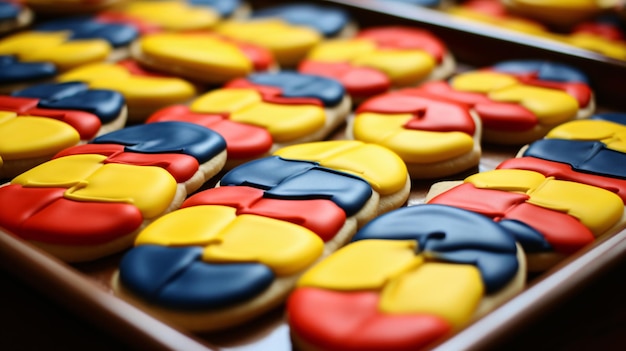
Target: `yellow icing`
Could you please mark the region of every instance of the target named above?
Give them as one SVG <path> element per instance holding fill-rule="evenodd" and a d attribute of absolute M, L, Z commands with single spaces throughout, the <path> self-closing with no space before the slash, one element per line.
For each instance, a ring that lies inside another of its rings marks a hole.
<path fill-rule="evenodd" d="M 363 56 L 355 58 L 352 63 L 357 66 L 363 66 L 373 68 L 384 72 L 390 79 L 395 86 L 405 86 L 413 84 L 426 78 L 433 70 L 437 64 L 435 60 L 429 53 L 419 50 L 378 50 Z"/>
<path fill-rule="evenodd" d="M 262 101 L 261 95 L 255 89 L 216 89 L 202 95 L 194 100 L 190 107 L 192 111 L 200 113 L 232 113 L 253 105 Z"/>
<path fill-rule="evenodd" d="M 354 122 L 353 132 L 356 139 L 378 144 L 387 147 L 398 154 L 405 162 L 416 163 L 428 163 L 445 161 L 462 155 L 473 150 L 474 142 L 471 136 L 461 132 L 441 132 L 406 129 L 402 126 L 415 116 L 408 114 L 402 114 L 390 115 L 366 112 L 358 115 Z"/>
<path fill-rule="evenodd" d="M 596 52 L 612 57 L 624 60 L 626 57 L 626 43 L 622 42 L 617 42 L 613 40 L 607 39 L 600 36 L 587 33 L 576 33 L 564 38 L 565 41 L 572 45 Z"/>
<path fill-rule="evenodd" d="M 20 184 L 26 187 L 61 187 L 68 188 L 64 195 L 66 198 L 78 201 L 109 202 L 121 202 L 135 205 L 142 213 L 145 218 L 151 218 L 160 214 L 168 208 L 176 192 L 177 184 L 174 178 L 165 170 L 158 167 L 129 165 L 108 163 L 104 164 L 105 156 L 92 154 L 74 155 L 54 159 L 23 173 L 12 180 L 13 184 Z"/>
<path fill-rule="evenodd" d="M 69 188 L 77 184 L 85 179 L 102 166 L 102 162 L 106 159 L 106 156 L 93 154 L 88 154 L 84 155 L 74 155 L 53 159 L 27 171 L 16 177 L 11 181 L 14 184 L 20 184 L 25 187 L 58 187 Z"/>
<path fill-rule="evenodd" d="M 427 262 L 416 269 L 406 273 L 390 281 L 382 290 L 380 304 L 380 310 L 384 313 L 398 314 L 409 313 L 436 315 L 442 317 L 457 327 L 466 324 L 472 317 L 484 294 L 484 288 L 479 270 L 471 265 L 449 264 Z"/>
<path fill-rule="evenodd" d="M 626 126 L 613 122 L 601 120 L 576 120 L 560 125 L 552 129 L 545 137 L 548 138 L 575 140 L 594 141 L 599 141 L 607 145 L 608 148 L 618 151 L 626 153 Z"/>
<path fill-rule="evenodd" d="M 219 15 L 214 11 L 207 7 L 195 6 L 191 6 L 185 1 L 137 1 L 131 2 L 123 8 L 123 12 L 127 14 L 158 25 L 164 29 L 169 30 L 185 30 L 208 29 L 214 26 L 219 20 Z"/>
<path fill-rule="evenodd" d="M 225 21 L 218 25 L 215 30 L 220 34 L 228 37 L 258 45 L 271 51 L 277 61 L 280 65 L 291 66 L 296 64 L 305 57 L 310 50 L 322 40 L 322 35 L 312 29 L 302 26 L 297 26 L 289 24 L 278 19 L 265 19 L 261 20 L 233 21 Z"/>
<path fill-rule="evenodd" d="M 416 256 L 417 242 L 412 240 L 360 240 L 352 243 L 340 249 L 307 271 L 298 281 L 298 286 L 306 286 L 345 291 L 370 290 L 380 290 L 393 278 L 423 264 L 423 257 Z"/>
<path fill-rule="evenodd" d="M 110 44 L 104 40 L 99 39 L 81 40 L 76 40 L 66 41 L 70 34 L 70 31 L 54 32 L 48 32 L 27 31 L 12 36 L 0 41 L 0 54 L 11 55 L 17 55 L 22 61 L 33 62 L 43 61 L 52 63 L 60 70 L 66 70 L 84 64 L 106 59 L 112 50 Z"/>
<path fill-rule="evenodd" d="M 545 208 L 569 214 L 579 220 L 596 235 L 601 234 L 620 220 L 623 212 L 623 201 L 614 193 L 604 189 L 580 183 L 558 180 L 551 177 L 547 178 L 537 172 L 512 169 L 504 169 L 478 173 L 465 179 L 465 181 L 473 184 L 478 188 L 491 189 L 507 191 L 516 191 L 524 193 L 530 197 L 526 202 Z"/>
<path fill-rule="evenodd" d="M 278 275 L 289 275 L 303 270 L 312 264 L 322 254 L 324 247 L 323 241 L 314 233 L 306 228 L 289 222 L 256 215 L 240 215 L 221 233 L 219 243 L 207 246 L 203 254 L 203 259 L 210 262 L 259 262 L 268 266 Z"/>
<path fill-rule="evenodd" d="M 16 160 L 26 158 L 32 158 L 51 155 L 68 147 L 78 144 L 80 140 L 78 132 L 72 127 L 66 123 L 50 118 L 31 116 L 22 116 L 18 117 L 14 112 L 3 112 L 0 116 L 0 156 L 5 160 Z"/>
<path fill-rule="evenodd" d="M 228 113 L 231 120 L 242 123 L 263 127 L 270 133 L 276 142 L 287 142 L 304 137 L 324 127 L 326 120 L 325 109 L 314 105 L 300 104 L 276 104 L 264 102 L 260 94 L 254 89 L 227 88 L 215 90 L 205 94 L 198 98 L 191 104 L 191 108 L 194 112 L 205 113 Z"/>
<path fill-rule="evenodd" d="M 601 188 L 575 182 L 555 180 L 549 178 L 539 187 L 530 191 L 530 198 L 528 202 L 542 207 L 566 213 L 578 219 L 597 236 L 603 233 L 621 219 L 624 207 L 622 200 L 614 193 Z"/>
<path fill-rule="evenodd" d="M 266 128 L 272 136 L 275 142 L 287 142 L 304 137 L 324 127 L 326 118 L 325 112 L 323 108 L 315 105 L 284 105 L 261 102 L 235 112 L 230 115 L 230 119 L 237 122 L 255 125 Z"/>
<path fill-rule="evenodd" d="M 451 79 L 450 84 L 455 90 L 468 92 L 481 93 L 488 93 L 494 90 L 500 89 L 518 84 L 517 79 L 507 74 L 503 73 L 488 71 L 472 71 L 457 75 Z"/>
<path fill-rule="evenodd" d="M 337 140 L 307 143 L 290 146 L 279 149 L 273 154 L 289 159 L 302 159 L 317 162 L 322 166 L 353 174 L 363 178 L 381 195 L 386 195 L 394 193 L 404 188 L 408 173 L 405 163 L 397 154 L 385 147 L 354 140 Z"/>
<path fill-rule="evenodd" d="M 236 208 L 227 206 L 194 206 L 176 210 L 159 218 L 147 226 L 137 237 L 135 241 L 135 245 L 152 244 L 166 246 L 191 246 L 193 245 L 204 246 L 220 242 L 219 233 L 225 229 L 236 217 Z"/>
<path fill-rule="evenodd" d="M 475 174 L 468 177 L 463 182 L 471 183 L 478 188 L 493 189 L 526 193 L 531 189 L 533 189 L 539 186 L 545 181 L 545 177 L 540 173 L 526 170 L 508 169 L 503 169 L 495 171 L 488 171 Z"/>
<path fill-rule="evenodd" d="M 313 48 L 307 55 L 307 59 L 323 62 L 350 62 L 357 58 L 370 53 L 376 50 L 376 45 L 373 41 L 362 39 L 331 39 L 323 42 Z"/>
<path fill-rule="evenodd" d="M 124 96 L 126 101 L 129 106 L 161 106 L 183 102 L 195 96 L 196 90 L 193 85 L 181 79 L 174 77 L 160 77 L 131 75 L 124 67 L 111 63 L 95 63 L 79 67 L 59 76 L 58 80 L 62 82 L 75 81 L 82 81 L 87 83 L 91 88 L 98 89 L 109 89 L 118 91 Z"/>
<path fill-rule="evenodd" d="M 601 6 L 603 2 L 608 4 L 610 1 L 588 0 L 510 0 L 515 4 L 519 6 L 530 6 L 534 7 L 536 6 L 545 10 L 549 9 L 556 9 L 560 8 L 565 9 L 570 9 L 593 10 L 606 7 L 607 6 Z"/>
<path fill-rule="evenodd" d="M 170 65 L 182 67 L 193 70 L 199 74 L 211 75 L 216 80 L 226 80 L 244 76 L 253 71 L 253 65 L 250 59 L 235 45 L 212 35 L 206 35 L 175 33 L 160 33 L 144 36 L 140 41 L 142 51 L 145 56 L 158 59 L 162 65 Z"/>
<path fill-rule="evenodd" d="M 153 218 L 163 213 L 169 206 L 172 201 L 177 190 L 177 183 L 173 176 L 163 168 L 150 166 L 140 166 L 110 163 L 104 165 L 85 179 L 66 191 L 64 197 L 78 201 L 107 202 L 119 202 L 133 204 L 140 210 L 144 218 Z"/>
<path fill-rule="evenodd" d="M 514 85 L 491 92 L 487 95 L 494 101 L 511 102 L 519 103 L 535 114 L 541 124 L 548 125 L 554 125 L 565 122 L 572 119 L 577 115 L 579 106 L 577 100 L 566 92 L 559 90 L 532 86 L 520 85 Z"/>

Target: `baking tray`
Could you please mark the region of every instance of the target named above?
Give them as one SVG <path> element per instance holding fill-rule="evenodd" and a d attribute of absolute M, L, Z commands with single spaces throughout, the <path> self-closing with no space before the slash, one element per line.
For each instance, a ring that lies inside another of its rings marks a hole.
<path fill-rule="evenodd" d="M 133 348 L 156 350 L 268 350 L 279 351 L 292 349 L 282 307 L 262 316 L 243 326 L 224 332 L 209 334 L 192 334 L 161 321 L 115 296 L 110 285 L 111 277 L 121 258 L 120 254 L 89 263 L 67 264 L 31 245 L 0 230 L 0 268 L 14 275 L 81 318 Z M 403 24 L 429 29 L 445 41 L 459 62 L 461 69 L 484 66 L 506 59 L 533 58 L 558 60 L 580 67 L 590 76 L 601 110 L 626 110 L 626 93 L 618 89 L 626 75 L 626 63 L 584 50 L 514 32 L 499 31 L 490 26 L 456 19 L 438 11 L 390 1 L 359 0 L 323 1 L 347 8 L 360 26 Z M 482 350 L 494 345 L 539 317 L 547 310 L 587 285 L 593 278 L 622 259 L 626 250 L 626 229 L 616 234 L 599 238 L 549 271 L 529 279 L 527 287 L 520 293 L 490 313 L 432 347 L 439 350 Z M 469 174 L 495 168 L 501 161 L 513 157 L 520 148 L 484 145 L 480 164 L 477 168 L 446 179 L 462 179 Z M 407 205 L 423 204 L 426 193 L 433 181 L 414 181 Z M 255 6 L 273 5 L 281 1 L 250 1 Z M 331 139 L 342 139 L 344 134 L 341 128 Z"/>

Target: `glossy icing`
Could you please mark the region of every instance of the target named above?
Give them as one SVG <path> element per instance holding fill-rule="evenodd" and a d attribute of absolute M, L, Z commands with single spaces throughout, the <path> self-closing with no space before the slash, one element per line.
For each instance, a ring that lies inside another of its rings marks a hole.
<path fill-rule="evenodd" d="M 13 34 L 0 40 L 0 55 L 14 55 L 24 62 L 46 62 L 51 64 L 61 71 L 65 71 L 84 64 L 102 61 L 108 58 L 114 47 L 127 44 L 136 38 L 138 34 L 134 27 L 130 26 L 111 23 L 99 23 L 90 18 L 76 18 L 69 20 L 60 20 L 43 23 L 34 29 Z"/>
<path fill-rule="evenodd" d="M 119 92 L 111 90 L 97 89 L 89 89 L 87 84 L 79 82 L 67 82 L 63 83 L 50 83 L 34 85 L 24 89 L 12 92 L 12 96 L 34 98 L 40 99 L 37 106 L 46 109 L 78 110 L 90 112 L 98 116 L 102 123 L 107 123 L 113 121 L 121 114 L 125 104 L 125 99 Z"/>
<path fill-rule="evenodd" d="M 375 144 L 351 140 L 336 140 L 307 143 L 289 146 L 277 150 L 274 154 L 284 159 L 303 160 L 314 162 L 320 166 L 355 175 L 367 181 L 376 192 L 382 195 L 388 195 L 396 193 L 402 190 L 406 183 L 408 173 L 403 161 L 393 151 Z"/>
<path fill-rule="evenodd" d="M 418 90 L 405 89 L 400 91 L 380 95 L 367 100 L 357 109 L 352 129 L 352 133 L 355 139 L 378 144 L 389 148 L 398 154 L 404 161 L 414 163 L 428 163 L 445 161 L 465 154 L 472 151 L 475 147 L 474 135 L 479 127 L 475 125 L 469 110 L 466 106 L 449 101 L 423 93 Z"/>
<path fill-rule="evenodd" d="M 6 84 L 37 81 L 53 77 L 57 74 L 57 68 L 52 63 L 46 62 L 24 62 L 13 55 L 4 55 L 0 54 L 0 76 L 0 80 Z"/>
<path fill-rule="evenodd" d="M 176 203 L 177 194 L 186 190 L 179 185 L 193 177 L 199 168 L 199 163 L 210 161 L 225 149 L 225 142 L 218 134 L 198 125 L 180 122 L 161 122 L 130 127 L 98 137 L 91 143 L 65 149 L 53 159 L 19 175 L 11 181 L 11 185 L 0 188 L 0 197 L 9 202 L 23 205 L 16 206 L 0 225 L 20 237 L 49 244 L 89 246 L 106 244 L 131 234 L 147 221 L 152 220 L 180 205 Z M 74 218 L 76 213 L 81 213 L 80 218 Z"/>
<path fill-rule="evenodd" d="M 311 50 L 299 68 L 300 72 L 328 76 L 338 79 L 343 83 L 350 94 L 361 97 L 387 90 L 393 86 L 403 86 L 412 85 L 427 78 L 444 59 L 447 54 L 447 50 L 444 44 L 430 33 L 423 30 L 397 26 L 368 28 L 359 32 L 355 38 L 332 40 L 322 43 Z M 356 77 L 357 72 L 363 72 L 367 74 L 360 82 Z M 386 76 L 388 81 L 384 80 L 379 74 Z"/>
<path fill-rule="evenodd" d="M 220 19 L 220 15 L 213 8 L 202 3 L 202 1 L 169 1 L 131 1 L 119 10 L 128 16 L 140 19 L 164 31 L 179 31 L 190 30 L 209 29 L 216 25 Z M 204 1 L 205 3 L 211 1 Z"/>
<path fill-rule="evenodd" d="M 136 57 L 144 58 L 145 62 L 157 66 L 160 71 L 175 70 L 171 73 L 181 74 L 195 80 L 216 83 L 221 83 L 239 77 L 243 77 L 255 71 L 266 71 L 274 64 L 272 54 L 262 47 L 237 41 L 225 39 L 214 34 L 197 32 L 177 33 L 169 33 L 165 32 L 146 35 L 139 40 L 140 53 L 132 54 Z M 175 46 L 178 50 L 170 50 Z"/>
<path fill-rule="evenodd" d="M 350 15 L 344 10 L 338 7 L 325 6 L 309 3 L 295 3 L 269 7 L 255 11 L 251 18 L 278 18 L 290 24 L 298 26 L 304 26 L 312 28 L 326 37 L 331 37 L 339 35 L 342 30 L 346 27 L 351 20 Z"/>
<path fill-rule="evenodd" d="M 461 209 L 438 205 L 417 205 L 399 209 L 381 216 L 370 222 L 357 233 L 352 243 L 339 250 L 307 271 L 298 281 L 298 287 L 288 300 L 287 311 L 291 330 L 307 343 L 328 350 L 355 350 L 365 348 L 376 350 L 393 349 L 408 350 L 427 345 L 453 328 L 458 328 L 469 321 L 483 296 L 501 288 L 515 277 L 521 264 L 517 260 L 515 242 L 506 229 L 484 217 Z M 458 283 L 458 289 L 448 289 L 445 285 Z"/>
<path fill-rule="evenodd" d="M 262 19 L 239 21 L 225 21 L 216 26 L 215 30 L 218 34 L 243 42 L 251 43 L 267 49 L 271 52 L 277 63 L 282 67 L 294 67 L 302 60 L 313 47 L 322 41 L 323 36 L 315 30 L 308 27 L 292 25 L 279 19 L 273 18 L 262 18 Z"/>
<path fill-rule="evenodd" d="M 463 184 L 442 193 L 431 199 L 428 203 L 449 205 L 478 212 L 492 218 L 497 221 L 514 220 L 523 223 L 541 233 L 553 251 L 569 254 L 592 242 L 596 236 L 601 234 L 620 221 L 623 211 L 622 199 L 610 191 L 580 183 L 555 179 L 533 171 L 513 169 L 499 169 L 492 171 L 478 173 L 466 178 Z"/>
<path fill-rule="evenodd" d="M 272 156 L 248 162 L 230 171 L 221 178 L 220 182 L 221 186 L 251 186 L 257 188 L 264 189 L 266 197 L 282 199 L 328 199 L 344 210 L 347 216 L 351 216 L 360 210 L 369 199 L 372 193 L 372 187 L 363 179 L 349 174 L 321 166 L 314 162 L 295 160 L 286 160 L 277 156 Z"/>
<path fill-rule="evenodd" d="M 100 89 L 113 90 L 122 94 L 129 108 L 129 116 L 134 120 L 143 121 L 146 117 L 145 109 L 153 110 L 173 104 L 185 102 L 196 94 L 196 89 L 192 84 L 181 78 L 153 73 L 142 68 L 134 61 L 125 60 L 115 63 L 96 63 L 83 66 L 69 71 L 59 76 L 58 80 L 62 82 L 84 82 L 92 89 Z"/>

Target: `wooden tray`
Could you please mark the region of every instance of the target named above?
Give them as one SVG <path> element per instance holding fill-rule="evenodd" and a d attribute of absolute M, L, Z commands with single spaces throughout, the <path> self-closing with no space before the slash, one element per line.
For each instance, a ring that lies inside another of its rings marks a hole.
<path fill-rule="evenodd" d="M 134 348 L 156 350 L 292 350 L 288 327 L 285 322 L 282 307 L 246 325 L 227 332 L 212 334 L 192 334 L 161 321 L 118 298 L 111 292 L 110 279 L 122 255 L 117 255 L 90 263 L 69 265 L 25 242 L 0 231 L 0 267 L 13 274 L 84 319 Z M 431 30 L 448 44 L 462 67 L 481 67 L 506 59 L 537 58 L 558 60 L 578 66 L 590 76 L 600 104 L 605 110 L 626 110 L 626 94 L 618 89 L 626 75 L 626 63 L 576 48 L 512 32 L 499 31 L 481 24 L 457 20 L 437 11 L 389 1 L 357 0 L 326 1 L 326 3 L 346 7 L 361 26 L 401 24 L 415 26 Z M 588 247 L 573 255 L 551 270 L 537 277 L 531 277 L 525 290 L 495 310 L 439 344 L 436 349 L 483 349 L 493 344 L 504 336 L 539 317 L 547 307 L 566 298 L 574 291 L 586 285 L 591 278 L 610 267 L 623 256 L 626 249 L 626 229 L 609 237 L 601 237 Z M 499 147 L 484 145 L 482 158 L 478 168 L 447 179 L 462 179 L 471 173 L 492 169 L 503 160 L 513 157 L 520 147 Z M 432 181 L 414 181 L 408 205 L 422 204 Z M 254 5 L 263 6 L 278 3 L 275 1 L 251 1 Z M 344 137 L 341 128 L 332 138 L 340 139 Z"/>

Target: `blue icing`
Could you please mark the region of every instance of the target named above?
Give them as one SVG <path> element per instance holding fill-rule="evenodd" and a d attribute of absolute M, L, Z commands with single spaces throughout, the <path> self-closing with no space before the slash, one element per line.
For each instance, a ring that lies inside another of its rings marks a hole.
<path fill-rule="evenodd" d="M 314 29 L 326 37 L 336 36 L 345 27 L 350 20 L 349 14 L 342 9 L 334 7 L 318 6 L 313 4 L 300 3 L 275 6 L 256 11 L 253 15 L 254 18 L 278 17 L 293 25 L 300 25 L 310 27 Z"/>
<path fill-rule="evenodd" d="M 593 115 L 590 119 L 595 120 L 601 120 L 608 121 L 619 124 L 625 126 L 626 126 L 626 113 L 620 113 L 615 112 L 611 113 L 601 113 Z"/>
<path fill-rule="evenodd" d="M 17 18 L 21 10 L 17 5 L 11 3 L 5 2 L 0 2 L 0 20 L 9 20 Z"/>
<path fill-rule="evenodd" d="M 250 186 L 266 190 L 264 196 L 269 198 L 288 199 L 327 199 L 332 201 L 345 211 L 347 216 L 353 215 L 361 209 L 372 195 L 371 185 L 361 178 L 320 166 L 313 162 L 294 160 L 286 160 L 276 156 L 272 156 L 249 162 L 230 171 L 220 180 L 220 185 Z"/>
<path fill-rule="evenodd" d="M 568 164 L 575 170 L 580 172 L 619 178 L 626 179 L 626 167 L 622 166 L 626 163 L 626 154 L 607 148 L 606 145 L 598 141 L 583 141 L 560 139 L 542 139 L 531 143 L 522 156 L 528 156 Z"/>
<path fill-rule="evenodd" d="M 274 274 L 269 267 L 259 263 L 237 263 L 213 264 L 197 261 L 192 264 L 172 281 L 163 288 L 158 298 L 164 305 L 173 307 L 194 309 L 199 308 L 219 308 L 244 301 L 253 298 L 270 286 L 274 279 Z"/>
<path fill-rule="evenodd" d="M 35 27 L 36 31 L 59 31 L 68 30 L 72 32 L 70 39 L 102 39 L 107 41 L 114 47 L 120 47 L 128 45 L 133 41 L 139 37 L 139 32 L 134 26 L 125 24 L 113 23 L 103 23 L 99 22 L 92 17 L 82 16 L 78 17 L 67 18 L 49 21 Z"/>
<path fill-rule="evenodd" d="M 232 15 L 242 4 L 242 0 L 188 0 L 188 4 L 189 3 L 196 6 L 207 6 L 209 7 L 218 13 L 223 17 L 228 17 Z"/>
<path fill-rule="evenodd" d="M 302 97 L 313 98 L 321 100 L 325 106 L 335 106 L 341 102 L 345 94 L 345 88 L 336 80 L 319 76 L 303 74 L 293 71 L 282 71 L 274 73 L 257 73 L 249 76 L 248 80 L 256 84 L 277 87 L 282 90 L 282 96 L 287 97 Z"/>
<path fill-rule="evenodd" d="M 480 271 L 488 292 L 497 291 L 513 278 L 518 270 L 519 264 L 516 258 L 517 249 L 515 240 L 507 229 L 485 216 L 472 212 L 449 206 L 429 204 L 406 207 L 389 212 L 374 219 L 367 224 L 354 236 L 353 241 L 372 239 L 405 240 L 415 240 L 419 243 L 418 250 L 428 255 L 452 262 L 475 264 Z"/>
<path fill-rule="evenodd" d="M 274 274 L 268 267 L 257 263 L 212 264 L 201 261 L 203 247 L 167 247 L 155 245 L 143 245 L 134 248 L 127 252 L 120 264 L 120 279 L 125 287 L 147 300 L 167 307 L 187 309 L 204 308 L 217 308 L 249 299 L 266 289 L 274 281 Z"/>
<path fill-rule="evenodd" d="M 45 62 L 19 62 L 14 56 L 8 55 L 0 55 L 0 83 L 4 84 L 26 82 L 28 81 L 44 79 L 54 77 L 57 73 L 57 69 L 53 64 Z"/>
<path fill-rule="evenodd" d="M 86 84 L 78 82 L 67 82 L 63 83 L 50 83 L 35 85 L 19 91 L 14 92 L 12 96 L 36 98 L 41 99 L 37 105 L 42 108 L 78 110 L 89 112 L 98 116 L 103 123 L 107 123 L 113 121 L 121 112 L 125 105 L 125 100 L 122 94 L 116 91 L 110 90 L 89 89 Z"/>
<path fill-rule="evenodd" d="M 159 122 L 132 126 L 109 133 L 96 138 L 91 142 L 99 144 L 109 143 L 125 145 L 127 151 L 152 154 L 161 153 L 183 153 L 194 157 L 201 163 L 208 161 L 226 149 L 226 143 L 221 135 L 203 126 L 185 122 Z"/>
<path fill-rule="evenodd" d="M 517 220 L 503 219 L 499 223 L 511 233 L 516 239 L 519 244 L 523 247 L 525 252 L 552 252 L 553 250 L 552 246 L 547 241 L 542 234 L 526 224 Z"/>
<path fill-rule="evenodd" d="M 571 66 L 565 64 L 538 60 L 514 60 L 498 63 L 492 67 L 500 72 L 517 73 L 537 72 L 538 77 L 543 80 L 548 80 L 562 82 L 577 82 L 588 83 L 589 81 L 586 75 L 581 71 Z"/>
<path fill-rule="evenodd" d="M 119 266 L 119 278 L 124 285 L 134 292 L 149 299 L 155 298 L 163 286 L 167 284 L 172 278 L 178 275 L 192 263 L 202 257 L 203 247 L 192 247 L 172 248 L 156 245 L 142 245 L 133 248 L 124 255 Z"/>

